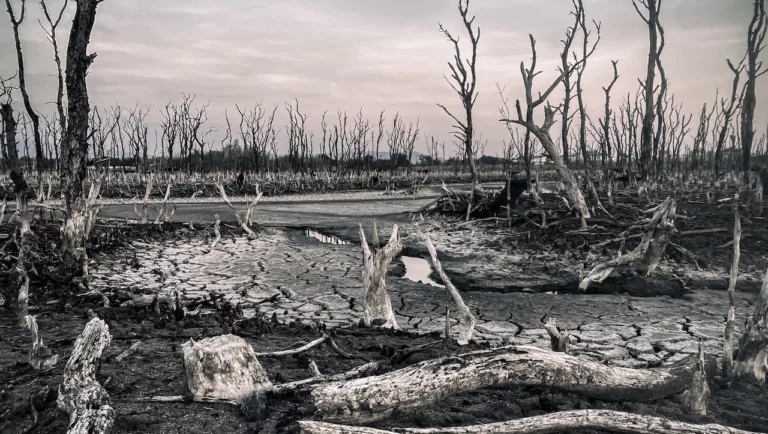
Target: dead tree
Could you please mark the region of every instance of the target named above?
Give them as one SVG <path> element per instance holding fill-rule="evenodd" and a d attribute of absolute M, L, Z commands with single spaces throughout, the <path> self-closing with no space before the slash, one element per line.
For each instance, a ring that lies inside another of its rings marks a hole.
<path fill-rule="evenodd" d="M 734 74 L 731 96 L 727 105 L 724 97 L 720 102 L 721 112 L 721 116 L 720 129 L 717 137 L 715 153 L 715 173 L 718 177 L 721 173 L 722 155 L 722 151 L 730 125 L 731 120 L 736 111 L 739 109 L 743 100 L 743 93 L 746 88 L 742 87 L 741 93 L 739 93 L 739 85 L 741 74 L 745 68 L 744 63 L 746 56 L 739 62 L 738 66 L 734 66 L 730 59 L 726 60 L 728 66 Z"/>
<path fill-rule="evenodd" d="M 56 104 L 60 126 L 62 131 L 66 131 L 67 118 L 64 109 L 63 97 L 64 91 L 64 81 L 58 44 L 57 40 L 56 31 L 68 4 L 68 0 L 65 0 L 55 21 L 52 19 L 47 7 L 45 0 L 40 0 L 44 15 L 49 25 L 49 29 L 44 29 L 53 48 L 54 54 L 54 59 L 57 69 L 57 93 Z"/>
<path fill-rule="evenodd" d="M 525 68 L 524 61 L 519 65 L 525 89 L 527 111 L 524 118 L 519 99 L 516 103 L 517 119 L 501 119 L 502 122 L 522 125 L 538 139 L 553 162 L 565 187 L 567 196 L 570 201 L 570 206 L 579 213 L 582 218 L 582 225 L 586 226 L 585 219 L 591 216 L 585 200 L 580 190 L 576 179 L 571 171 L 566 166 L 561 155 L 548 132 L 555 121 L 555 113 L 557 109 L 552 107 L 547 103 L 544 109 L 545 119 L 541 126 L 535 124 L 532 116 L 533 110 L 544 103 L 550 95 L 562 81 L 564 75 L 578 66 L 582 59 L 571 65 L 571 69 L 562 72 L 545 91 L 534 101 L 533 96 L 533 79 L 540 73 L 536 71 L 537 55 L 535 47 L 536 42 L 533 35 L 529 35 L 532 53 L 532 61 L 530 70 Z"/>
<path fill-rule="evenodd" d="M 589 154 L 587 148 L 587 139 L 586 134 L 587 118 L 586 109 L 583 98 L 583 75 L 587 65 L 587 60 L 595 50 L 601 39 L 600 28 L 600 23 L 593 21 L 596 31 L 596 40 L 590 49 L 589 44 L 589 37 L 591 33 L 587 28 L 586 17 L 583 0 L 573 0 L 578 27 L 581 31 L 582 37 L 582 45 L 581 60 L 579 66 L 575 69 L 577 78 L 576 83 L 576 93 L 578 105 L 578 110 L 580 122 L 579 135 L 579 143 L 584 163 L 587 169 L 588 182 L 591 186 L 591 168 Z M 579 62 L 578 58 L 574 59 Z"/>
<path fill-rule="evenodd" d="M 478 351 L 426 361 L 381 375 L 354 380 L 334 382 L 320 385 L 311 391 L 311 401 L 317 411 L 316 415 L 324 420 L 345 423 L 362 424 L 388 417 L 394 412 L 422 407 L 449 396 L 486 387 L 507 387 L 520 385 L 545 387 L 573 393 L 595 399 L 613 401 L 641 401 L 659 399 L 684 391 L 692 384 L 694 360 L 689 359 L 680 364 L 669 367 L 643 370 L 607 366 L 599 362 L 589 361 L 565 354 L 528 346 L 506 346 L 495 349 Z"/>
<path fill-rule="evenodd" d="M 77 8 L 73 19 L 67 53 L 66 72 L 66 83 L 68 102 L 68 121 L 67 130 L 62 143 L 62 163 L 61 171 L 66 210 L 66 218 L 61 233 L 65 263 L 65 267 L 71 270 L 79 270 L 78 274 L 84 274 L 87 270 L 86 238 L 87 222 L 89 212 L 84 191 L 84 182 L 87 174 L 88 124 L 90 107 L 86 79 L 87 71 L 97 55 L 87 53 L 88 45 L 95 20 L 97 6 L 102 0 L 76 0 Z"/>
<path fill-rule="evenodd" d="M 654 92 L 655 88 L 654 84 L 656 68 L 660 63 L 659 58 L 660 54 L 659 47 L 659 32 L 660 26 L 659 19 L 661 4 L 661 0 L 631 0 L 638 14 L 648 26 L 649 38 L 649 51 L 646 77 L 645 82 L 641 83 L 644 90 L 644 108 L 642 118 L 641 140 L 640 147 L 640 166 L 642 171 L 645 172 L 649 170 L 651 166 L 653 137 L 654 107 Z M 647 18 L 640 9 L 638 3 L 642 5 L 648 12 Z"/>
<path fill-rule="evenodd" d="M 64 370 L 63 380 L 58 392 L 57 405 L 59 409 L 69 414 L 70 421 L 67 434 L 106 434 L 111 430 L 115 416 L 108 394 L 102 385 L 97 381 L 96 376 L 100 368 L 102 356 L 111 343 L 111 338 L 108 327 L 105 322 L 96 317 L 87 322 L 84 330 L 76 341 L 71 355 Z"/>
<path fill-rule="evenodd" d="M 660 261 L 675 229 L 674 224 L 676 213 L 676 202 L 672 197 L 668 197 L 663 203 L 647 211 L 655 213 L 648 221 L 640 227 L 645 231 L 641 242 L 632 252 L 622 255 L 615 259 L 597 264 L 579 284 L 579 292 L 585 292 L 591 283 L 595 282 L 599 283 L 606 279 L 616 267 L 628 267 L 645 276 L 651 275 Z"/>
<path fill-rule="evenodd" d="M 459 96 L 465 111 L 465 120 L 462 122 L 443 105 L 437 104 L 458 124 L 453 126 L 457 130 L 452 134 L 464 145 L 465 153 L 469 161 L 469 165 L 472 178 L 473 191 L 482 192 L 475 164 L 475 154 L 473 148 L 474 127 L 472 110 L 477 98 L 476 87 L 476 69 L 477 49 L 480 36 L 480 30 L 479 25 L 476 30 L 472 27 L 475 17 L 468 18 L 469 0 L 459 0 L 458 9 L 469 36 L 472 49 L 471 59 L 465 60 L 461 54 L 458 37 L 453 37 L 449 31 L 439 23 L 439 29 L 454 45 L 455 52 L 453 63 L 448 62 L 454 84 L 445 75 L 444 78 Z"/>
<path fill-rule="evenodd" d="M 43 169 L 44 161 L 44 157 L 40 132 L 40 123 L 39 116 L 32 107 L 26 85 L 26 77 L 24 60 L 19 32 L 19 26 L 23 23 L 25 16 L 25 12 L 26 0 L 21 0 L 21 7 L 18 19 L 15 14 L 10 0 L 5 0 L 14 35 L 14 39 L 17 58 L 19 89 L 22 95 L 25 109 L 32 123 L 33 137 L 35 146 L 37 171 L 39 175 Z"/>
<path fill-rule="evenodd" d="M 456 342 L 460 345 L 467 345 L 471 339 L 474 331 L 475 319 L 470 310 L 464 302 L 458 290 L 453 284 L 443 269 L 437 255 L 437 251 L 428 236 L 426 243 L 434 267 L 457 306 L 460 315 L 458 336 Z M 448 315 L 446 315 L 446 340 L 450 336 L 448 332 L 450 328 Z"/>
<path fill-rule="evenodd" d="M 750 181 L 750 170 L 751 152 L 755 134 L 754 123 L 754 118 L 757 100 L 756 95 L 756 84 L 757 78 L 765 73 L 762 69 L 763 63 L 758 61 L 760 54 L 765 47 L 764 42 L 768 28 L 768 21 L 765 8 L 766 0 L 754 0 L 754 8 L 753 15 L 748 28 L 747 41 L 746 89 L 744 93 L 743 106 L 741 112 L 741 141 L 743 156 L 744 184 L 748 185 Z"/>
<path fill-rule="evenodd" d="M 386 287 L 386 275 L 389 264 L 401 251 L 403 247 L 399 234 L 397 225 L 393 225 L 392 234 L 387 244 L 383 249 L 380 245 L 376 224 L 374 219 L 373 228 L 373 251 L 369 248 L 361 223 L 359 226 L 361 243 L 363 251 L 363 285 L 364 293 L 363 297 L 364 309 L 363 323 L 369 327 L 373 326 L 384 328 L 400 329 L 395 317 Z"/>
<path fill-rule="evenodd" d="M 735 312 L 735 290 L 738 274 L 740 255 L 741 226 L 738 206 L 739 202 L 739 196 L 737 193 L 734 199 L 734 210 L 735 218 L 733 236 L 733 255 L 728 290 L 729 304 L 729 308 L 726 319 L 726 324 L 724 340 L 723 359 L 722 368 L 723 366 L 723 376 L 730 377 L 733 371 L 733 340 Z"/>
<path fill-rule="evenodd" d="M 575 20 L 574 25 L 566 30 L 565 40 L 561 40 L 564 46 L 560 56 L 561 61 L 560 72 L 567 71 L 569 72 L 563 75 L 564 96 L 561 113 L 562 115 L 561 136 L 560 138 L 564 163 L 567 165 L 570 161 L 569 150 L 569 131 L 573 115 L 570 114 L 570 108 L 573 97 L 572 92 L 575 85 L 571 80 L 573 71 L 570 67 L 569 60 L 571 53 L 570 49 L 575 38 L 576 30 L 579 25 L 581 3 L 576 6 L 576 12 L 573 13 Z"/>
<path fill-rule="evenodd" d="M 602 149 L 603 167 L 608 168 L 606 162 L 612 162 L 612 152 L 610 136 L 610 122 L 612 114 L 612 110 L 610 104 L 610 92 L 617 81 L 619 77 L 617 66 L 618 60 L 613 60 L 611 61 L 613 68 L 613 78 L 608 87 L 604 87 L 602 88 L 605 94 L 604 117 L 599 121 L 602 129 L 601 147 Z"/>

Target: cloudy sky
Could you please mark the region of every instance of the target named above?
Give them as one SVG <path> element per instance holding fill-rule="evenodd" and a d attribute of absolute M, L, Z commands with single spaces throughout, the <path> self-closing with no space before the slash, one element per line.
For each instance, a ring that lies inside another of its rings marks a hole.
<path fill-rule="evenodd" d="M 338 109 L 354 112 L 361 108 L 374 122 L 382 109 L 390 116 L 398 112 L 408 120 L 420 120 L 422 130 L 450 143 L 451 120 L 435 105 L 439 102 L 459 112 L 459 100 L 442 77 L 454 49 L 438 30 L 438 21 L 466 41 L 455 0 L 105 0 L 99 7 L 90 48 L 99 54 L 87 79 L 92 103 L 103 108 L 113 104 L 151 106 L 150 127 L 155 129 L 160 119 L 159 109 L 170 101 L 178 102 L 182 92 L 196 94 L 199 101 L 211 100 L 208 119 L 219 132 L 209 136 L 219 143 L 225 129 L 224 110 L 236 115 L 234 104 L 251 105 L 258 101 L 269 107 L 277 106 L 280 126 L 286 118 L 283 104 L 297 97 L 314 130 L 319 130 L 320 116 L 326 110 L 333 115 Z M 537 78 L 537 89 L 543 91 L 555 74 L 563 32 L 571 23 L 569 0 L 471 0 L 470 9 L 482 30 L 478 59 L 478 100 L 475 113 L 476 127 L 488 141 L 487 153 L 499 152 L 508 130 L 498 120 L 499 97 L 495 85 L 501 85 L 512 102 L 523 95 L 518 64 L 530 61 L 529 32 L 535 36 L 543 74 Z M 699 113 L 702 103 L 714 100 L 717 87 L 728 93 L 733 77 L 724 60 L 742 58 L 753 0 L 664 0 L 661 17 L 668 41 L 662 59 L 670 81 L 670 89 L 689 112 Z M 637 89 L 637 79 L 644 76 L 647 58 L 647 29 L 628 0 L 585 0 L 587 17 L 602 22 L 602 39 L 585 72 L 585 99 L 592 114 L 602 111 L 603 89 L 612 78 L 611 59 L 619 60 L 619 81 L 615 87 L 614 101 Z M 27 67 L 29 91 L 35 108 L 44 113 L 52 113 L 56 82 L 51 46 L 37 21 L 42 15 L 38 1 L 27 0 L 28 15 L 22 27 L 22 41 Z M 11 76 L 16 70 L 11 27 L 5 13 L 0 21 L 0 76 Z M 764 132 L 768 117 L 768 81 L 759 85 L 757 130 Z M 72 0 L 58 33 L 63 54 L 75 4 Z M 64 0 L 47 0 L 51 9 L 58 9 Z M 18 9 L 21 0 L 10 1 Z"/>

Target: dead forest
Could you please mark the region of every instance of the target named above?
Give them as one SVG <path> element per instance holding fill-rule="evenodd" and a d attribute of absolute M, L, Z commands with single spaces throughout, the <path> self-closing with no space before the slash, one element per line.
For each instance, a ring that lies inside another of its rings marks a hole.
<path fill-rule="evenodd" d="M 478 94 L 478 65 L 482 63 L 481 2 L 456 1 L 461 27 L 435 23 L 436 34 L 453 52 L 446 65 L 430 65 L 445 81 L 445 97 L 433 107 L 452 127 L 449 138 L 426 132 L 420 120 L 384 111 L 310 113 L 296 97 L 279 106 L 253 101 L 226 109 L 224 130 L 211 120 L 211 102 L 189 92 L 159 108 L 131 105 L 95 106 L 89 97 L 89 75 L 108 54 L 91 52 L 99 12 L 116 0 L 5 0 L 15 73 L 0 78 L 0 433 L 244 432 L 263 433 L 768 433 L 766 377 L 768 370 L 768 240 L 763 205 L 768 179 L 768 123 L 757 115 L 768 24 L 764 0 L 739 0 L 750 11 L 740 52 L 721 62 L 733 77 L 702 107 L 683 105 L 665 71 L 665 46 L 678 43 L 666 33 L 663 0 L 628 0 L 647 33 L 647 68 L 639 71 L 599 61 L 605 30 L 586 0 L 572 0 L 557 59 L 540 55 L 535 32 L 525 40 L 530 55 L 509 66 L 508 82 L 522 83 L 522 93 L 497 83 L 497 95 Z M 478 126 L 477 97 L 498 100 L 497 121 L 508 134 L 501 144 L 490 143 Z M 42 32 L 50 43 L 50 71 L 28 71 L 26 27 Z M 55 76 L 57 94 L 46 96 L 55 110 L 42 107 L 28 78 L 42 72 Z M 637 77 L 636 92 L 623 95 L 614 90 L 620 76 Z M 585 88 L 602 89 L 602 107 L 586 107 Z M 613 79 L 597 85 L 589 72 L 610 67 Z M 555 60 L 555 75 L 542 69 Z M 69 31 L 66 46 L 56 36 Z"/>

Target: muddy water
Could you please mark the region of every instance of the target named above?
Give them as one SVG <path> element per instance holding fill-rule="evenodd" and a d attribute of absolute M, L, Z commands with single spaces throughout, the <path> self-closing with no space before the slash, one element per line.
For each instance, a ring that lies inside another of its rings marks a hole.
<path fill-rule="evenodd" d="M 432 271 L 432 266 L 428 261 L 422 258 L 405 256 L 401 256 L 401 260 L 405 267 L 406 272 L 403 278 L 416 282 L 425 284 L 437 287 L 444 288 L 444 285 L 438 283 L 432 280 L 429 276 Z"/>

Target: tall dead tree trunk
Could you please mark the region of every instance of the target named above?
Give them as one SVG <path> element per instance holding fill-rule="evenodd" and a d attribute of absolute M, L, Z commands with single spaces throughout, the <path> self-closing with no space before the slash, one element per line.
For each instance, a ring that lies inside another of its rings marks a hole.
<path fill-rule="evenodd" d="M 477 49 L 480 36 L 480 30 L 478 26 L 475 32 L 472 26 L 475 17 L 468 18 L 469 0 L 459 0 L 458 8 L 469 36 L 472 48 L 472 55 L 470 61 L 462 58 L 459 46 L 459 39 L 454 37 L 439 23 L 439 29 L 454 45 L 455 50 L 454 63 L 448 62 L 452 78 L 455 84 L 446 79 L 459 96 L 462 102 L 466 118 L 464 122 L 461 121 L 448 110 L 445 106 L 437 104 L 456 122 L 454 136 L 463 143 L 472 178 L 473 192 L 482 192 L 475 163 L 475 155 L 473 147 L 474 126 L 472 110 L 478 96 L 475 89 L 476 85 L 476 69 Z"/>
<path fill-rule="evenodd" d="M 763 64 L 757 60 L 764 47 L 763 43 L 768 29 L 768 21 L 765 8 L 765 0 L 754 0 L 754 12 L 748 29 L 747 48 L 747 58 L 746 73 L 747 77 L 746 86 L 741 114 L 741 140 L 743 155 L 744 182 L 747 186 L 750 181 L 750 164 L 752 147 L 755 133 L 754 124 L 754 118 L 756 106 L 756 79 L 766 71 L 761 71 Z"/>
<path fill-rule="evenodd" d="M 16 17 L 10 0 L 5 0 L 14 35 L 14 39 L 17 58 L 18 70 L 19 89 L 22 95 L 25 109 L 32 123 L 34 145 L 35 145 L 37 171 L 39 176 L 43 169 L 44 161 L 44 156 L 40 132 L 40 123 L 39 116 L 32 107 L 26 85 L 26 80 L 24 60 L 19 33 L 19 27 L 22 23 L 25 17 L 25 12 L 26 0 L 21 0 L 21 8 L 19 18 Z"/>
<path fill-rule="evenodd" d="M 744 62 L 746 55 L 736 67 L 730 60 L 726 60 L 729 67 L 734 74 L 731 97 L 727 106 L 724 98 L 720 101 L 722 112 L 722 123 L 718 134 L 715 152 L 715 173 L 717 177 L 721 174 L 722 155 L 722 151 L 730 125 L 731 118 L 740 107 L 743 100 L 743 93 L 747 87 L 742 87 L 742 93 L 739 95 L 739 83 L 741 75 L 744 69 Z"/>
<path fill-rule="evenodd" d="M 661 0 L 632 0 L 633 5 L 640 16 L 647 25 L 649 33 L 649 51 L 646 78 L 643 84 L 645 105 L 642 120 L 640 155 L 640 167 L 643 172 L 648 171 L 651 165 L 653 137 L 654 105 L 654 84 L 656 68 L 658 62 L 659 52 L 658 35 Z M 640 9 L 637 3 L 640 3 L 648 12 L 647 18 Z"/>
<path fill-rule="evenodd" d="M 12 105 L 8 102 L 0 105 L 0 116 L 2 119 L 4 127 L 3 136 L 3 146 L 4 154 L 14 187 L 14 193 L 16 197 L 17 210 L 22 213 L 26 213 L 27 209 L 27 192 L 28 188 L 18 157 L 18 152 L 16 140 L 16 131 L 17 123 L 14 117 Z"/>
<path fill-rule="evenodd" d="M 62 142 L 62 162 L 61 173 L 67 214 L 62 231 L 62 244 L 66 268 L 84 276 L 87 270 L 86 237 L 88 211 L 84 188 L 84 183 L 87 173 L 88 127 L 90 107 L 86 79 L 88 69 L 96 57 L 96 53 L 88 54 L 87 50 L 95 20 L 97 6 L 102 0 L 76 0 L 77 6 L 71 29 L 67 53 L 66 72 L 66 84 L 68 100 L 68 126 Z"/>
<path fill-rule="evenodd" d="M 610 92 L 617 81 L 619 77 L 617 66 L 618 60 L 612 60 L 613 71 L 614 73 L 613 78 L 608 87 L 602 87 L 605 94 L 604 118 L 600 122 L 603 131 L 602 142 L 603 166 L 607 169 L 606 160 L 609 164 L 612 159 L 612 155 L 610 136 L 610 123 L 612 112 L 610 104 Z M 611 179 L 606 181 L 610 183 Z M 611 200 L 610 195 L 608 200 Z"/>
<path fill-rule="evenodd" d="M 761 385 L 765 383 L 766 373 L 768 369 L 768 271 L 762 283 L 762 287 L 755 305 L 755 309 L 753 315 L 747 319 L 744 331 L 739 341 L 739 347 L 733 369 L 733 376 Z"/>
<path fill-rule="evenodd" d="M 374 220 L 373 229 L 373 251 L 369 248 L 361 223 L 360 227 L 360 235 L 363 252 L 364 316 L 363 320 L 365 325 L 386 328 L 401 329 L 396 321 L 389 296 L 386 287 L 386 275 L 388 267 L 394 257 L 400 253 L 403 247 L 398 231 L 398 226 L 394 224 L 390 239 L 385 248 L 380 247 L 376 224 Z"/>

